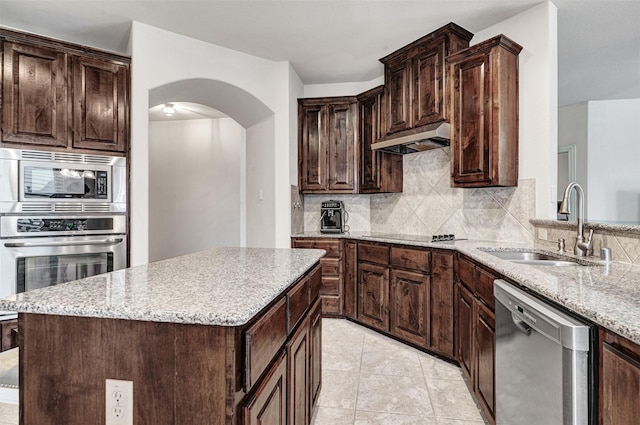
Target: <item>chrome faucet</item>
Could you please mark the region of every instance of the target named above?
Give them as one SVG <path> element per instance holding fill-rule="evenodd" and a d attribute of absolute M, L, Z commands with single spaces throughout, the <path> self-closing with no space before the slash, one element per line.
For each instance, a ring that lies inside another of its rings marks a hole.
<path fill-rule="evenodd" d="M 572 189 L 576 191 L 578 200 L 577 223 L 577 236 L 576 243 L 574 247 L 574 254 L 580 256 L 590 256 L 593 252 L 592 240 L 593 234 L 593 229 L 590 229 L 589 236 L 585 240 L 584 233 L 584 193 L 579 183 L 573 182 L 566 187 L 560 207 L 558 212 L 561 214 L 570 214 L 569 201 L 569 196 Z"/>

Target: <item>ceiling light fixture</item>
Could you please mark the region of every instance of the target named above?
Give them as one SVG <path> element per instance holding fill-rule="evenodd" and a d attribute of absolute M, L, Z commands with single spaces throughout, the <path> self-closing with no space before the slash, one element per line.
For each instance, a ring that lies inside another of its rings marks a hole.
<path fill-rule="evenodd" d="M 165 115 L 170 117 L 171 116 L 175 113 L 175 108 L 173 104 L 171 103 L 165 103 L 162 109 L 162 111 Z"/>

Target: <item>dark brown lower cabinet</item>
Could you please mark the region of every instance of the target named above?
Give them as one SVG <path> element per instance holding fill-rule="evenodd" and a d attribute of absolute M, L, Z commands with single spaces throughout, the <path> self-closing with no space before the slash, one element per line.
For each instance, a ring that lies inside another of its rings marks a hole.
<path fill-rule="evenodd" d="M 357 317 L 357 290 L 358 274 L 357 251 L 357 242 L 348 240 L 344 244 L 344 263 L 343 284 L 344 290 L 343 309 L 343 313 L 346 317 L 354 319 Z"/>
<path fill-rule="evenodd" d="M 389 300 L 389 268 L 385 266 L 360 262 L 358 265 L 358 289 L 359 293 L 358 310 L 358 320 L 372 327 L 385 331 L 389 331 L 389 316 L 388 312 Z"/>
<path fill-rule="evenodd" d="M 317 299 L 315 303 L 312 307 L 309 315 L 310 319 L 310 367 L 309 371 L 310 375 L 310 394 L 309 398 L 311 402 L 311 413 L 317 404 L 319 398 L 321 387 L 321 376 L 322 372 L 321 365 L 322 339 L 322 305 L 320 299 Z"/>
<path fill-rule="evenodd" d="M 456 288 L 457 294 L 456 305 L 457 319 L 456 323 L 457 347 L 457 356 L 463 373 L 471 383 L 472 380 L 473 348 L 474 339 L 473 337 L 474 317 L 473 311 L 474 309 L 474 302 L 473 295 L 463 285 L 458 284 Z"/>
<path fill-rule="evenodd" d="M 604 329 L 600 329 L 600 420 L 599 425 L 634 425 L 638 423 L 640 416 L 640 363 L 640 347 L 628 340 Z"/>
<path fill-rule="evenodd" d="M 288 384 L 289 400 L 288 404 L 289 412 L 289 425 L 307 425 L 310 420 L 310 410 L 311 406 L 310 401 L 311 390 L 310 381 L 310 359 L 309 352 L 310 344 L 309 321 L 307 317 L 301 324 L 290 341 L 287 345 L 288 367 L 289 376 Z"/>
<path fill-rule="evenodd" d="M 287 425 L 287 359 L 286 350 L 283 350 L 255 393 L 255 396 L 247 406 L 243 409 L 244 425 Z"/>
<path fill-rule="evenodd" d="M 475 356 L 476 366 L 475 391 L 484 410 L 490 417 L 494 417 L 495 413 L 495 314 L 486 306 L 480 301 L 476 301 Z"/>
<path fill-rule="evenodd" d="M 13 319 L 0 322 L 1 332 L 0 351 L 5 351 L 18 346 L 18 319 Z"/>
<path fill-rule="evenodd" d="M 427 344 L 429 349 L 444 355 L 450 358 L 454 358 L 454 281 L 453 273 L 454 269 L 454 254 L 446 251 L 433 250 L 431 256 L 431 276 L 428 296 L 429 300 L 428 305 L 428 339 Z"/>
<path fill-rule="evenodd" d="M 427 301 L 429 286 L 429 276 L 425 274 L 412 271 L 391 269 L 390 275 L 391 279 L 390 285 L 391 291 L 390 326 L 390 330 L 392 334 L 420 346 L 425 346 L 427 341 Z"/>

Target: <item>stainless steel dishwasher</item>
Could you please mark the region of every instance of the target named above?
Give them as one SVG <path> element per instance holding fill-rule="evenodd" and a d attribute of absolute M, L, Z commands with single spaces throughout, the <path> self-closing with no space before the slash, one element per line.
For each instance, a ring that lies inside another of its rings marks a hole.
<path fill-rule="evenodd" d="M 496 303 L 496 424 L 521 425 L 589 425 L 592 407 L 590 402 L 591 362 L 590 356 L 591 334 L 590 326 L 537 299 L 503 280 L 494 280 L 494 292 Z"/>

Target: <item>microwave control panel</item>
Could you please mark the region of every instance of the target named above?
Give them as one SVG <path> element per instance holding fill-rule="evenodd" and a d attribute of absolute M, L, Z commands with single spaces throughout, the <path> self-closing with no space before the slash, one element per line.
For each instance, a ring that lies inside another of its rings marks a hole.
<path fill-rule="evenodd" d="M 113 229 L 113 218 L 29 218 L 27 219 L 17 219 L 17 231 L 21 233 L 59 232 L 94 230 L 109 230 Z"/>

